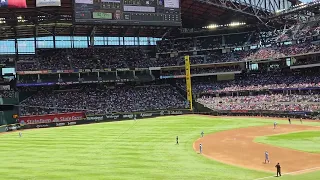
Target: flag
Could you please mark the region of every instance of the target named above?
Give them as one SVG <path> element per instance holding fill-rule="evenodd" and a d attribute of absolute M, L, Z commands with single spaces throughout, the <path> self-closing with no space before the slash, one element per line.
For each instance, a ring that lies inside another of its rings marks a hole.
<path fill-rule="evenodd" d="M 0 0 L 0 7 L 11 8 L 27 8 L 26 1 L 27 0 Z"/>
<path fill-rule="evenodd" d="M 36 7 L 40 7 L 51 6 L 61 6 L 61 0 L 36 0 Z"/>

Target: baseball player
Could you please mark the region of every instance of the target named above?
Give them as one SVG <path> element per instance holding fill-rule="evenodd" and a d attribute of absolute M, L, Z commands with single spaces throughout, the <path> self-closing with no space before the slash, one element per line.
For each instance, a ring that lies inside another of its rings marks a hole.
<path fill-rule="evenodd" d="M 300 122 L 302 125 L 302 118 L 300 118 Z"/>
<path fill-rule="evenodd" d="M 291 124 L 291 120 L 292 119 L 288 118 L 289 124 Z"/>
<path fill-rule="evenodd" d="M 278 162 L 276 166 L 275 166 L 277 169 L 277 177 L 280 176 L 281 176 L 281 167 L 279 163 Z"/>
<path fill-rule="evenodd" d="M 134 116 L 134 120 L 136 120 L 136 113 Z"/>
<path fill-rule="evenodd" d="M 269 154 L 266 150 L 265 153 L 265 165 L 267 162 L 270 163 L 269 158 Z"/>
<path fill-rule="evenodd" d="M 202 138 L 204 136 L 204 132 L 202 130 L 201 135 Z"/>
<path fill-rule="evenodd" d="M 21 138 L 22 137 L 22 133 L 20 131 L 19 133 L 19 137 Z"/>
<path fill-rule="evenodd" d="M 202 153 L 202 146 L 201 142 L 199 146 L 200 154 Z"/>
<path fill-rule="evenodd" d="M 179 144 L 178 140 L 179 141 L 178 135 L 176 138 L 176 142 L 177 146 Z"/>
<path fill-rule="evenodd" d="M 277 124 L 277 122 L 274 122 L 274 130 L 276 128 Z"/>

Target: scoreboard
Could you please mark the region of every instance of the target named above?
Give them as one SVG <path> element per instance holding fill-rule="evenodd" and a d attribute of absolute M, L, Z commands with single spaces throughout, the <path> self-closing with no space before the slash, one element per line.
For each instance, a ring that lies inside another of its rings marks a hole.
<path fill-rule="evenodd" d="M 165 26 L 181 26 L 181 15 L 180 0 L 73 0 L 74 8 L 74 24 L 87 24 L 124 25 Z"/>

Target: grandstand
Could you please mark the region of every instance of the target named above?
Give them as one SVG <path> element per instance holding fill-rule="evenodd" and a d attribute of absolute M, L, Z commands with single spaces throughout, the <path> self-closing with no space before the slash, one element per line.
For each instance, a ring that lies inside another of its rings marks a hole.
<path fill-rule="evenodd" d="M 294 0 L 102 0 L 0 0 L 0 138 L 2 161 L 0 168 L 1 179 L 32 179 L 39 180 L 74 179 L 78 180 L 99 179 L 233 179 L 245 180 L 273 179 L 274 164 L 261 163 L 264 150 L 269 151 L 273 163 L 280 162 L 283 167 L 283 179 L 320 179 L 320 171 L 310 172 L 320 166 L 319 126 L 320 112 L 320 1 L 304 2 Z M 203 160 L 201 154 L 216 161 Z M 273 143 L 282 146 L 274 148 Z M 63 126 L 73 127 L 54 128 Z M 10 131 L 14 133 L 1 133 Z"/>
<path fill-rule="evenodd" d="M 265 3 L 246 1 L 229 1 L 225 3 L 214 1 L 183 0 L 179 3 L 170 5 L 161 3 L 149 4 L 143 1 L 133 5 L 126 1 L 121 9 L 117 2 L 102 3 L 100 9 L 92 9 L 91 2 L 81 1 L 57 0 L 47 4 L 41 4 L 41 1 L 28 1 L 24 4 L 9 5 L 9 10 L 4 4 L 0 13 L 0 50 L 3 75 L 14 77 L 4 82 L 11 85 L 9 90 L 2 90 L 1 95 L 5 101 L 18 103 L 7 103 L 13 107 L 9 113 L 22 116 L 51 114 L 82 111 L 89 115 L 109 113 L 122 113 L 184 109 L 191 108 L 186 96 L 184 56 L 190 56 L 191 73 L 195 106 L 192 111 L 205 111 L 219 112 L 244 110 L 248 111 L 268 110 L 275 112 L 287 113 L 300 111 L 303 115 L 316 113 L 319 109 L 318 98 L 320 82 L 318 73 L 320 46 L 318 42 L 319 28 L 317 12 L 317 3 L 312 3 L 302 6 L 299 2 L 287 0 L 279 2 L 271 0 Z M 14 118 L 3 120 L 1 123 L 14 123 Z M 269 104 L 262 103 L 261 98 L 266 99 Z M 291 20 L 296 15 L 303 18 Z M 281 99 L 285 99 L 286 104 L 284 105 Z M 152 10 L 158 10 L 153 15 Z M 249 103 L 244 106 L 244 101 Z"/>

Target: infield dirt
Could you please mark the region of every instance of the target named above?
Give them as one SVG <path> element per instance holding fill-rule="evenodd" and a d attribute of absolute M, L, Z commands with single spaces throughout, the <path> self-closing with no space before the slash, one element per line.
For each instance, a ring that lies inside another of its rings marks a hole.
<path fill-rule="evenodd" d="M 255 137 L 265 136 L 295 132 L 313 130 L 320 130 L 320 128 L 316 127 L 300 125 L 284 125 L 280 124 L 275 130 L 272 125 L 268 126 L 252 127 L 236 129 L 219 132 L 205 136 L 199 139 L 193 144 L 193 148 L 199 153 L 199 144 L 202 143 L 203 148 L 202 155 L 220 162 L 233 165 L 256 170 L 272 172 L 275 172 L 275 165 L 279 162 L 282 168 L 282 173 L 288 173 L 300 171 L 313 168 L 320 167 L 320 154 L 310 153 L 264 144 L 254 142 Z M 264 164 L 264 152 L 269 151 L 270 164 Z"/>

